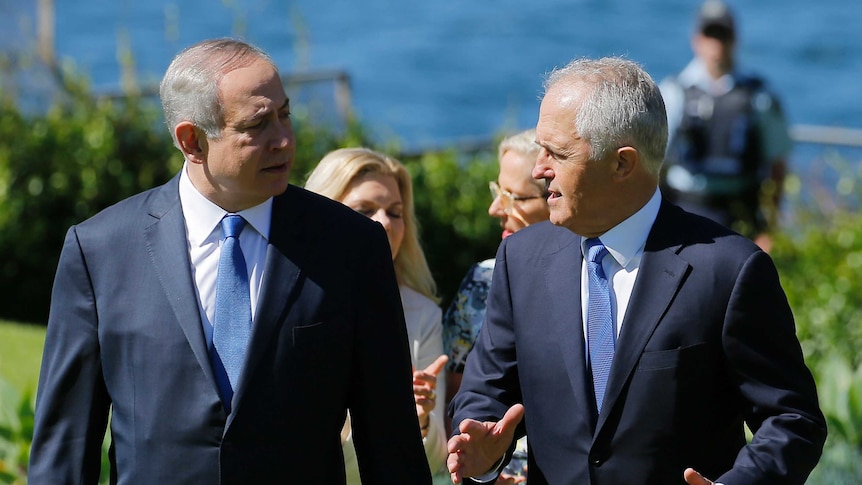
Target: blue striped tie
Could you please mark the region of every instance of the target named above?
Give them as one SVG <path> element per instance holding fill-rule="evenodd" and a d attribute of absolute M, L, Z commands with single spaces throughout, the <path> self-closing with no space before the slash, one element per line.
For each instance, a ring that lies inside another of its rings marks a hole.
<path fill-rule="evenodd" d="M 213 327 L 213 365 L 219 389 L 226 412 L 230 413 L 232 396 L 238 382 L 251 329 L 251 311 L 249 283 L 246 262 L 240 246 L 239 237 L 246 223 L 240 215 L 228 214 L 221 221 L 224 240 L 219 261 L 216 291 L 216 300 Z"/>
<path fill-rule="evenodd" d="M 600 261 L 609 253 L 598 238 L 591 238 L 586 241 L 587 251 L 587 265 L 589 280 L 589 290 L 587 320 L 588 347 L 594 390 L 598 412 L 601 413 L 609 373 L 613 359 L 615 342 L 615 332 L 612 317 L 608 282 Z"/>

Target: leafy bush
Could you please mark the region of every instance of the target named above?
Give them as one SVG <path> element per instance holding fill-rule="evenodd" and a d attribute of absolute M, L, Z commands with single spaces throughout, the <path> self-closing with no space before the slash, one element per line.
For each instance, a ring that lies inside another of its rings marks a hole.
<path fill-rule="evenodd" d="M 29 458 L 29 450 L 33 435 L 34 410 L 32 397 L 28 395 L 21 396 L 16 389 L 0 378 L 0 483 L 13 484 L 21 484 L 26 483 L 26 475 Z"/>
<path fill-rule="evenodd" d="M 798 235 L 786 234 L 775 239 L 773 255 L 780 270 L 781 279 L 797 321 L 798 335 L 803 342 L 806 355 L 812 362 L 817 363 L 827 356 L 840 356 L 854 368 L 862 364 L 862 354 L 858 353 L 862 345 L 862 282 L 859 275 L 862 270 L 862 218 L 857 213 L 843 210 L 832 214 L 828 218 L 812 215 L 808 221 L 798 226 Z"/>
<path fill-rule="evenodd" d="M 421 227 L 421 236 L 427 259 L 437 282 L 444 312 L 471 264 L 494 256 L 499 243 L 501 230 L 498 221 L 488 215 L 487 208 L 491 201 L 488 185 L 488 180 L 496 180 L 498 169 L 496 153 L 482 152 L 472 155 L 460 155 L 453 151 L 438 153 L 427 153 L 421 156 L 402 160 L 413 175 L 416 210 Z"/>
<path fill-rule="evenodd" d="M 23 485 L 27 483 L 27 474 L 34 427 L 35 407 L 35 398 L 29 393 L 22 394 L 0 377 L 0 484 Z M 110 482 L 110 463 L 108 457 L 108 452 L 110 445 L 110 436 L 108 433 L 102 445 L 100 484 L 106 484 Z"/>
<path fill-rule="evenodd" d="M 797 330 L 807 362 L 815 376 L 821 408 L 827 420 L 829 435 L 822 459 L 809 480 L 810 484 L 839 484 L 862 483 L 862 356 L 858 351 L 862 346 L 862 279 L 858 278 L 862 263 L 862 216 L 858 211 L 859 195 L 854 188 L 859 187 L 858 176 L 847 164 L 836 164 L 832 159 L 831 165 L 840 169 L 833 188 L 818 186 L 813 199 L 801 199 L 798 189 L 803 184 L 797 176 L 788 179 L 794 222 L 791 228 L 775 236 L 772 253 L 796 320 Z"/>
<path fill-rule="evenodd" d="M 133 97 L 122 103 L 108 99 L 96 100 L 87 94 L 85 85 L 69 81 L 67 96 L 43 115 L 29 117 L 23 115 L 11 100 L 0 101 L 0 293 L 4 294 L 3 318 L 35 322 L 46 321 L 52 279 L 64 235 L 69 226 L 124 198 L 168 179 L 179 167 L 181 159 L 172 148 L 166 134 L 153 128 L 159 124 L 155 110 Z"/>

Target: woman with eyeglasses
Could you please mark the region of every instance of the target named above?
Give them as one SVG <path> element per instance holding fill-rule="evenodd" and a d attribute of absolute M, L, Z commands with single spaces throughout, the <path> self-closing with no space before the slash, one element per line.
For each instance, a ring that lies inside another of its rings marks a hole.
<path fill-rule="evenodd" d="M 403 306 L 413 368 L 413 387 L 419 424 L 430 468 L 434 476 L 448 479 L 449 475 L 445 467 L 447 435 L 444 424 L 445 409 L 437 404 L 436 387 L 445 388 L 445 377 L 441 371 L 446 360 L 443 354 L 441 312 L 436 295 L 436 287 L 418 238 L 418 226 L 414 212 L 412 182 L 409 174 L 404 166 L 393 158 L 366 148 L 343 148 L 328 153 L 311 173 L 305 185 L 306 189 L 336 200 L 381 224 L 387 233 Z M 349 415 L 341 436 L 348 484 L 361 484 Z"/>
<path fill-rule="evenodd" d="M 549 219 L 546 187 L 542 181 L 532 178 L 531 172 L 541 147 L 535 143 L 535 129 L 530 129 L 503 139 L 498 148 L 500 171 L 497 180 L 489 183 L 493 199 L 488 210 L 488 214 L 501 220 L 502 239 L 531 224 Z M 495 259 L 491 258 L 473 265 L 466 274 L 451 304 L 443 316 L 443 336 L 444 348 L 448 357 L 446 403 L 450 402 L 459 389 L 467 356 L 475 341 L 484 318 L 488 290 L 492 277 Z M 500 484 L 526 483 L 526 441 L 520 440 L 513 458 L 496 483 Z"/>

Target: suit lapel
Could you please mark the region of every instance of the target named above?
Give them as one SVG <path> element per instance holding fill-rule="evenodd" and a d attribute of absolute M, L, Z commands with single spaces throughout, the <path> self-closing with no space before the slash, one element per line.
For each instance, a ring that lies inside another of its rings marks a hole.
<path fill-rule="evenodd" d="M 164 292 L 199 364 L 203 372 L 213 384 L 213 391 L 217 392 L 202 326 L 198 300 L 195 294 L 191 273 L 184 218 L 179 200 L 178 189 L 179 175 L 165 185 L 155 191 L 148 211 L 154 222 L 145 228 L 144 235 L 149 255 L 157 273 Z"/>
<path fill-rule="evenodd" d="M 228 421 L 228 427 L 242 402 L 250 378 L 272 340 L 274 333 L 286 320 L 301 273 L 296 257 L 288 257 L 287 254 L 296 255 L 307 247 L 302 240 L 303 233 L 300 218 L 301 212 L 297 210 L 296 205 L 289 202 L 289 198 L 292 188 L 288 188 L 288 194 L 274 198 L 272 210 L 269 241 L 255 318 L 252 324 L 252 335 L 248 346 L 240 380 L 234 396 L 235 409 Z"/>
<path fill-rule="evenodd" d="M 556 327 L 552 330 L 560 346 L 561 353 L 565 361 L 569 381 L 576 400 L 584 399 L 584 410 L 589 410 L 592 393 L 586 393 L 589 387 L 586 375 L 586 358 L 581 305 L 581 261 L 580 238 L 572 233 L 561 233 L 560 251 L 547 255 L 543 260 L 547 275 L 545 279 L 549 295 L 556 295 L 550 299 L 559 303 L 552 306 L 554 313 L 551 320 Z"/>
<path fill-rule="evenodd" d="M 679 232 L 679 226 L 673 222 L 674 217 L 669 206 L 664 202 L 658 216 L 647 240 L 637 277 L 619 335 L 613 363 L 608 381 L 604 408 L 597 424 L 596 433 L 597 436 L 626 384 L 630 378 L 650 337 L 682 285 L 690 265 L 677 255 L 681 245 L 679 241 L 668 236 Z"/>

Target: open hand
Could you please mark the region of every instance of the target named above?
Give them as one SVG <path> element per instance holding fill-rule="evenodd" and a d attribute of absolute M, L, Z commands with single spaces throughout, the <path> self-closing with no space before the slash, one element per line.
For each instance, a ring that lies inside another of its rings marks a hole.
<path fill-rule="evenodd" d="M 449 456 L 447 460 L 447 466 L 454 484 L 461 484 L 463 477 L 478 476 L 489 472 L 494 464 L 502 458 L 514 440 L 515 427 L 522 421 L 524 414 L 524 408 L 522 404 L 514 404 L 506 413 L 500 421 L 496 422 L 489 421 L 480 422 L 467 418 L 458 425 L 460 433 L 449 440 L 448 445 Z"/>

